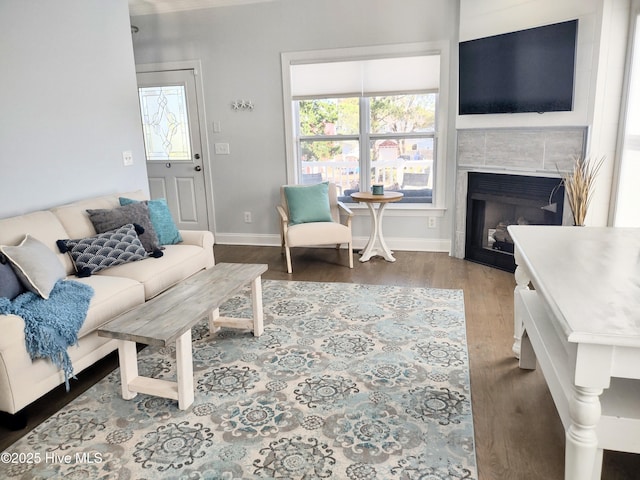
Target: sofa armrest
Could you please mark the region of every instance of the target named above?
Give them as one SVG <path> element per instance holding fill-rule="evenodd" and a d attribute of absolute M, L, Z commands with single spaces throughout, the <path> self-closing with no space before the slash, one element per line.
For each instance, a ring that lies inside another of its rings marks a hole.
<path fill-rule="evenodd" d="M 209 231 L 191 230 L 180 230 L 180 234 L 182 238 L 182 243 L 186 244 L 199 246 L 205 248 L 213 248 L 214 242 L 214 238 L 213 233 Z"/>
<path fill-rule="evenodd" d="M 180 230 L 180 234 L 182 238 L 181 244 L 202 247 L 208 257 L 206 260 L 205 268 L 210 268 L 215 265 L 214 250 L 213 251 L 214 241 L 214 236 L 212 232 L 208 231 L 184 230 Z"/>
<path fill-rule="evenodd" d="M 6 350 L 15 347 L 16 343 L 21 341 L 24 346 L 25 336 L 24 332 L 25 326 L 24 320 L 20 317 L 12 314 L 0 314 L 0 330 L 2 331 L 2 335 L 0 335 L 0 356 Z"/>

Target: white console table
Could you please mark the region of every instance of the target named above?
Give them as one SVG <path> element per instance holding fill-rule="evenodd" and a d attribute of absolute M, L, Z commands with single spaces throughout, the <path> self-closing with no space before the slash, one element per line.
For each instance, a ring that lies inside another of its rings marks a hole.
<path fill-rule="evenodd" d="M 520 369 L 535 369 L 539 363 L 566 432 L 565 480 L 595 480 L 601 477 L 603 449 L 640 453 L 640 229 L 622 229 L 591 227 L 531 226 L 509 226 L 508 230 L 514 241 L 517 268 L 515 274 L 517 284 L 514 294 L 514 352 L 520 360 Z"/>

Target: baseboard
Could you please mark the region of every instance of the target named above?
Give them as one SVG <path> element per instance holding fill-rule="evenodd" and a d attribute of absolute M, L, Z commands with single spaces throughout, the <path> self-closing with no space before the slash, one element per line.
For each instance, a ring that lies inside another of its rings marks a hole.
<path fill-rule="evenodd" d="M 392 250 L 403 251 L 446 252 L 450 252 L 451 244 L 451 239 L 402 238 L 398 237 L 384 237 L 387 244 Z M 240 245 L 263 246 L 281 246 L 280 236 L 271 234 L 244 234 L 222 233 L 215 233 L 215 243 L 223 245 Z M 354 249 L 363 249 L 368 241 L 368 237 L 354 237 Z"/>

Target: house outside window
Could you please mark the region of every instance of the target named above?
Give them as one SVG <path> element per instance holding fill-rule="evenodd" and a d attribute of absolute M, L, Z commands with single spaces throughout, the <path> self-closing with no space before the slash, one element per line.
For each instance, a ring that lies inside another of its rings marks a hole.
<path fill-rule="evenodd" d="M 372 185 L 381 183 L 387 191 L 400 191 L 405 194 L 401 203 L 432 205 L 436 196 L 438 163 L 438 136 L 440 64 L 440 53 L 436 52 L 417 55 L 380 56 L 381 58 L 324 60 L 289 60 L 287 73 L 290 81 L 291 137 L 292 147 L 288 156 L 290 183 L 308 184 L 329 181 L 336 183 L 341 201 L 351 201 L 349 194 L 355 191 L 370 191 Z"/>

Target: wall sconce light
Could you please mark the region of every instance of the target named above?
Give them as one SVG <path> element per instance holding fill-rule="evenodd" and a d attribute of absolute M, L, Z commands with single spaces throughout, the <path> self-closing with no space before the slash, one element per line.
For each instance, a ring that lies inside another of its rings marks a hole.
<path fill-rule="evenodd" d="M 254 109 L 254 105 L 253 105 L 252 101 L 246 100 L 236 100 L 231 103 L 231 108 L 236 111 L 242 110 L 251 111 Z"/>

